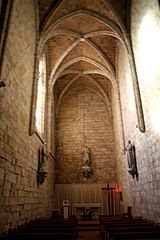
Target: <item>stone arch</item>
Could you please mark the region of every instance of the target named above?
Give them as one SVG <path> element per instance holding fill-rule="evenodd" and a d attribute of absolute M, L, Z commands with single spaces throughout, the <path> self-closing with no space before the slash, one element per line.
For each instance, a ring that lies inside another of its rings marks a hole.
<path fill-rule="evenodd" d="M 119 24 L 120 25 L 117 25 L 112 21 L 111 20 L 104 17 L 102 17 L 98 14 L 91 11 L 81 10 L 76 11 L 72 13 L 68 14 L 60 19 L 56 22 L 55 22 L 54 26 L 51 26 L 52 29 L 60 22 L 68 18 L 77 14 L 87 14 L 104 23 L 114 32 L 116 38 L 120 40 L 120 42 L 124 44 L 126 48 L 128 53 L 132 76 L 133 82 L 133 86 L 134 90 L 135 100 L 137 112 L 138 123 L 139 129 L 141 132 L 145 132 L 145 125 L 144 121 L 143 110 L 141 100 L 140 91 L 138 81 L 134 59 L 131 43 L 131 41 L 130 37 L 122 23 L 114 11 L 111 7 L 111 6 L 107 1 L 103 1 L 114 13 L 114 15 L 116 18 Z M 46 30 L 45 32 L 44 30 L 42 38 L 42 42 L 45 41 L 45 38 L 47 34 Z M 51 29 L 48 29 L 49 32 Z M 40 44 L 41 46 L 41 42 L 40 40 Z"/>
<path fill-rule="evenodd" d="M 55 76 L 56 70 L 63 60 L 69 53 L 70 52 L 74 49 L 74 47 L 78 45 L 78 44 L 81 40 L 81 38 L 80 38 L 75 41 L 74 41 L 72 45 L 68 47 L 68 48 L 60 57 L 53 68 L 52 67 L 52 71 L 50 75 L 50 82 L 49 80 L 50 84 L 51 84 L 54 74 Z M 93 49 L 94 50 L 99 54 L 101 58 L 103 58 L 106 64 L 110 70 L 113 76 L 115 76 L 115 71 L 112 65 L 107 57 L 105 56 L 104 55 L 100 49 L 98 49 L 98 47 L 91 41 L 87 39 L 86 40 L 84 35 L 84 38 L 83 38 L 86 43 L 90 45 Z"/>
<path fill-rule="evenodd" d="M 88 75 L 82 74 L 80 73 L 79 75 L 72 79 L 69 83 L 64 89 L 61 94 L 58 101 L 58 106 L 59 106 L 63 97 L 72 84 L 80 77 L 78 76 L 83 76 L 93 83 L 96 87 L 101 93 L 103 95 L 98 94 L 95 90 L 94 92 L 100 96 L 107 106 L 109 110 L 110 116 L 111 119 L 111 110 L 109 104 L 109 98 L 102 88 L 97 81 L 92 78 L 91 76 L 86 76 Z"/>
<path fill-rule="evenodd" d="M 84 61 L 90 63 L 94 66 L 100 69 L 101 72 L 110 79 L 114 87 L 115 86 L 118 84 L 114 81 L 114 76 L 103 66 L 99 63 L 91 59 L 86 57 L 81 56 L 75 59 L 71 59 L 73 60 L 69 61 L 60 67 L 58 71 L 55 74 L 55 75 L 52 80 L 51 86 L 52 88 L 56 80 L 64 70 L 65 69 L 69 66 L 75 63 L 80 61 Z"/>
<path fill-rule="evenodd" d="M 81 39 L 83 39 L 93 46 L 92 42 L 87 39 L 91 36 L 101 34 L 106 34 L 114 37 L 122 43 L 125 47 L 127 51 L 129 58 L 130 65 L 133 82 L 133 87 L 134 91 L 135 99 L 137 114 L 139 129 L 141 132 L 145 132 L 145 127 L 142 107 L 139 87 L 134 60 L 131 43 L 130 37 L 122 23 L 116 14 L 115 14 L 117 21 L 117 23 L 116 23 L 109 19 L 105 17 L 103 17 L 99 14 L 93 11 L 83 10 L 78 10 L 71 13 L 67 14 L 60 18 L 48 27 L 46 27 L 48 22 L 49 22 L 50 18 L 49 17 L 44 25 L 43 25 L 39 43 L 38 48 L 38 52 L 41 52 L 42 47 L 45 45 L 46 41 L 54 35 L 57 34 L 64 34 L 64 33 L 68 34 L 69 33 L 67 32 L 62 31 L 58 32 L 54 32 L 54 29 L 61 23 L 67 19 L 77 15 L 83 14 L 88 15 L 93 18 L 109 27 L 111 31 L 103 31 L 91 33 L 87 34 L 83 36 L 76 34 L 78 33 L 70 32 L 69 34 L 74 34 L 78 39 L 68 48 L 61 60 L 62 60 L 65 55 L 66 54 L 77 45 Z M 108 71 L 107 71 L 100 66 L 97 66 L 100 68 L 104 75 L 105 75 L 109 78 L 113 85 L 117 97 L 118 105 L 120 104 L 120 99 L 118 91 L 118 86 L 116 81 L 116 77 L 112 75 L 108 75 Z M 51 90 L 57 78 L 62 70 L 58 70 L 55 74 L 53 70 L 52 72 L 52 76 L 50 77 L 50 81 L 51 85 L 49 88 L 50 90 L 50 94 L 52 94 L 52 90 Z M 124 147 L 124 136 L 123 136 L 122 137 L 122 144 Z M 102 1 L 108 6 L 109 6 L 107 1 Z M 85 59 L 81 57 L 81 60 L 85 60 L 86 62 L 86 59 Z M 94 65 L 93 61 L 89 60 Z M 57 62 L 57 66 L 59 63 L 61 62 Z M 121 111 L 120 105 L 119 107 L 120 111 Z M 122 128 L 122 135 L 123 135 L 123 130 Z M 93 47 L 96 49 L 96 46 Z M 63 70 L 65 69 L 64 67 Z M 122 118 L 121 121 L 122 122 Z"/>

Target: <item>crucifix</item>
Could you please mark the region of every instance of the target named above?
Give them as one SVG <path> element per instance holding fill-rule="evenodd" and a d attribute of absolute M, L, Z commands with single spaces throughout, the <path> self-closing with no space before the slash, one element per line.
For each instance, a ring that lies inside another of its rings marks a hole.
<path fill-rule="evenodd" d="M 109 211 L 109 215 L 113 215 L 114 211 L 113 204 L 113 191 L 115 188 L 114 187 L 110 187 L 109 184 L 110 183 L 107 183 L 107 187 L 101 188 L 102 191 L 107 191 L 108 193 L 108 201 Z"/>
<path fill-rule="evenodd" d="M 102 191 L 107 190 L 107 191 L 116 189 L 114 187 L 110 187 L 108 182 L 107 184 L 107 188 L 102 188 L 101 187 Z"/>

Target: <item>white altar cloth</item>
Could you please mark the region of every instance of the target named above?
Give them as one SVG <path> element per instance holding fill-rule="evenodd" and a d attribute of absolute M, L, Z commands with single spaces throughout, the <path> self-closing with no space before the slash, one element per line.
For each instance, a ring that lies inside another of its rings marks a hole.
<path fill-rule="evenodd" d="M 93 212 L 97 210 L 95 209 L 97 209 L 98 214 L 101 214 L 101 209 L 102 207 L 100 203 L 75 203 L 77 204 L 73 204 L 72 209 L 72 213 L 73 215 L 77 215 L 78 209 L 89 208 L 93 210 Z"/>

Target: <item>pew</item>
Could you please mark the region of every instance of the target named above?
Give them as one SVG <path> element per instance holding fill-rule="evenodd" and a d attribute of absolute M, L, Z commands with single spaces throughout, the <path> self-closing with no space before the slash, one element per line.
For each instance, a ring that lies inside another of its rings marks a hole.
<path fill-rule="evenodd" d="M 123 217 L 122 215 L 99 215 L 99 219 L 100 227 L 99 225 L 100 231 L 100 236 L 104 235 L 103 234 L 103 232 L 105 228 L 105 224 L 109 221 L 118 221 L 124 218 Z"/>
<path fill-rule="evenodd" d="M 61 232 L 32 232 L 33 233 L 27 232 L 13 232 L 10 234 L 9 234 L 7 239 L 10 240 L 14 240 L 18 239 L 16 240 L 30 239 L 37 238 L 41 240 L 43 239 L 48 240 L 54 239 L 57 240 L 57 239 L 60 240 L 73 240 L 75 239 L 73 234 L 69 232 L 70 233 L 63 232 L 61 229 Z"/>
<path fill-rule="evenodd" d="M 135 231 L 133 232 L 130 231 L 126 232 L 113 233 L 112 235 L 112 239 L 117 240 L 131 240 L 144 239 L 146 240 L 146 239 L 150 240 L 149 239 L 153 240 L 154 239 L 158 239 L 160 240 L 160 231 L 151 231 L 147 230 L 147 229 L 146 227 L 146 231 L 140 232 Z"/>
<path fill-rule="evenodd" d="M 114 228 L 110 228 L 108 231 L 109 235 L 108 233 L 108 239 L 113 239 L 115 238 L 115 234 L 130 233 L 136 232 L 137 234 L 137 232 L 144 233 L 144 234 L 149 231 L 150 232 L 160 232 L 160 226 L 141 226 L 137 225 L 139 226 L 132 226 L 124 227 L 118 228 L 120 227 Z"/>
<path fill-rule="evenodd" d="M 129 237 L 132 239 L 138 239 L 134 237 L 137 236 L 141 239 L 146 239 L 147 236 L 149 240 L 151 237 L 153 237 L 156 239 L 160 238 L 159 231 L 160 233 L 160 226 L 156 225 L 153 221 L 147 221 L 147 219 L 142 219 L 142 217 L 123 218 L 122 216 L 100 216 L 100 232 L 102 240 L 110 239 L 118 240 L 129 239 Z M 142 238 L 144 234 L 145 238 Z M 152 233 L 154 234 L 152 236 L 151 232 Z"/>
<path fill-rule="evenodd" d="M 56 239 L 63 240 L 76 240 L 78 235 L 77 228 L 78 230 L 78 221 L 76 218 L 64 219 L 60 217 L 55 219 L 53 218 L 40 218 L 30 222 L 22 226 L 20 226 L 16 229 L 11 230 L 5 235 L 6 239 L 11 240 L 18 239 L 16 240 L 23 239 L 27 239 L 35 237 L 38 237 L 39 240 L 44 239 L 48 240 L 53 239 L 58 240 Z M 4 233 L 3 236 L 4 238 Z"/>
<path fill-rule="evenodd" d="M 110 226 L 111 224 L 111 226 L 115 225 L 115 226 L 119 225 L 120 226 L 122 224 L 134 224 L 143 223 L 143 224 L 147 222 L 147 220 L 145 219 L 140 218 L 142 217 L 128 218 L 124 218 L 124 217 L 120 215 L 121 216 L 113 216 L 115 215 L 111 216 L 100 217 L 100 234 L 102 238 L 102 239 L 106 239 L 107 231 L 107 230 Z"/>
<path fill-rule="evenodd" d="M 154 223 L 144 222 L 131 222 L 127 223 L 123 223 L 111 224 L 107 225 L 105 230 L 103 236 L 106 236 L 102 239 L 109 239 L 111 235 L 112 237 L 114 233 L 118 233 L 118 232 L 118 228 L 119 230 L 121 227 L 121 231 L 119 231 L 120 232 L 127 232 L 127 228 L 129 232 L 130 231 L 133 231 L 133 232 L 137 230 L 135 229 L 139 229 L 139 231 L 141 231 L 140 229 L 143 229 L 143 233 L 144 232 L 149 229 L 147 228 L 152 228 L 154 227 Z M 128 228 L 133 228 L 131 230 Z"/>

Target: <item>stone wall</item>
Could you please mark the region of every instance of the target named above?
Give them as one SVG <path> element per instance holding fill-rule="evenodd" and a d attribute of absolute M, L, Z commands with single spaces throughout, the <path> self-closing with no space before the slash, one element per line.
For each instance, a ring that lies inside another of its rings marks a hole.
<path fill-rule="evenodd" d="M 119 81 L 122 110 L 122 114 L 124 130 L 124 139 L 126 145 L 129 138 L 134 143 L 136 150 L 136 155 L 138 171 L 138 179 L 133 179 L 128 173 L 128 167 L 126 161 L 126 155 L 120 155 L 120 144 L 117 139 L 115 140 L 117 144 L 116 152 L 118 175 L 118 180 L 122 189 L 124 198 L 126 202 L 122 202 L 122 206 L 133 205 L 133 210 L 135 215 L 140 215 L 145 218 L 160 222 L 160 160 L 160 136 L 159 134 L 160 130 L 158 121 L 160 114 L 159 108 L 160 100 L 160 90 L 159 86 L 160 70 L 160 62 L 157 57 L 160 50 L 159 44 L 160 36 L 159 19 L 160 15 L 158 1 L 143 1 L 132 1 L 131 16 L 131 34 L 133 45 L 133 49 L 137 73 L 141 96 L 146 130 L 145 133 L 141 133 L 135 125 L 138 125 L 134 97 L 131 70 L 127 56 L 122 46 L 119 47 L 119 66 L 118 77 Z M 116 104 L 114 99 L 114 126 L 116 123 L 117 116 L 116 113 Z"/>
<path fill-rule="evenodd" d="M 114 181 L 116 180 L 116 168 L 114 151 L 115 153 L 114 142 L 112 120 L 107 106 L 101 98 L 94 92 L 84 87 L 76 88 L 69 92 L 65 95 L 59 109 L 59 114 L 57 119 L 56 132 L 56 163 L 57 161 L 56 170 L 57 170 L 56 183 L 82 183 L 87 181 L 92 183 Z M 91 154 L 91 169 L 92 173 L 88 179 L 81 174 L 81 170 L 83 163 L 82 152 L 86 142 Z"/>
<path fill-rule="evenodd" d="M 160 105 L 160 90 L 159 86 L 160 76 L 160 62 L 158 56 L 160 52 L 160 48 L 159 44 L 160 38 L 160 26 L 159 21 L 160 17 L 159 4 L 157 0 L 149 1 L 144 0 L 137 3 L 137 1 L 133 1 L 132 6 L 131 28 L 133 47 L 139 82 L 146 126 L 146 130 L 145 134 L 139 134 L 137 137 L 137 145 L 138 147 L 137 151 L 139 168 L 139 182 L 132 185 L 133 191 L 134 206 L 137 213 L 140 212 L 145 216 L 160 222 L 160 160 L 160 129 L 158 120 L 160 116 L 159 103 Z"/>
<path fill-rule="evenodd" d="M 95 91 L 83 86 L 73 89 L 63 96 L 56 121 L 56 183 L 95 183 L 113 182 L 117 180 L 122 190 L 123 198 L 121 205 L 123 211 L 129 205 L 133 206 L 134 215 L 140 215 L 145 218 L 160 222 L 160 131 L 159 125 L 160 111 L 160 90 L 159 86 L 160 74 L 160 63 L 159 59 L 160 51 L 159 6 L 157 0 L 148 1 L 144 0 L 138 1 L 132 0 L 131 11 L 131 35 L 137 73 L 141 96 L 146 129 L 145 133 L 141 133 L 137 127 L 137 116 L 131 71 L 128 55 L 123 45 L 119 45 L 117 49 L 118 54 L 117 61 L 117 79 L 119 87 L 119 97 L 112 91 L 113 120 L 108 107 Z M 43 185 L 37 186 L 38 151 L 42 143 L 36 134 L 29 136 L 30 115 L 34 69 L 36 38 L 36 22 L 34 1 L 14 0 L 13 8 L 4 55 L 1 80 L 5 81 L 6 87 L 0 89 L 0 181 L 0 233 L 10 228 L 14 228 L 37 217 L 50 216 L 53 204 L 53 193 L 55 177 L 54 168 L 54 160 L 50 154 L 46 164 L 47 178 Z M 138 173 L 138 178 L 133 178 L 129 175 L 126 155 L 123 155 L 124 151 L 122 141 L 126 144 L 129 139 L 135 144 Z M 82 151 L 86 142 L 91 152 L 91 173 L 90 178 L 85 178 L 81 173 L 82 161 Z"/>
<path fill-rule="evenodd" d="M 0 113 L 0 183 L 0 232 L 4 232 L 9 228 L 13 228 L 40 216 L 46 216 L 51 215 L 53 194 L 53 159 L 49 157 L 46 167 L 48 174 L 46 182 L 41 186 L 37 185 L 38 151 L 39 148 L 42 144 L 39 138 L 35 135 L 29 137 L 30 112 L 30 108 L 32 92 L 34 65 L 34 59 L 36 39 L 36 34 L 35 11 L 34 1 L 30 0 L 27 1 L 15 0 L 13 5 L 13 9 L 11 13 L 11 19 L 8 31 L 8 36 L 4 56 L 2 70 L 2 79 L 5 83 L 6 87 L 0 89 L 0 100 L 1 104 Z"/>
<path fill-rule="evenodd" d="M 118 45 L 118 64 L 117 68 L 118 82 L 120 94 L 120 98 L 116 100 L 116 96 L 113 92 L 113 111 L 114 127 L 116 147 L 116 151 L 117 173 L 117 180 L 123 192 L 123 201 L 121 202 L 122 212 L 126 211 L 128 205 L 133 205 L 132 198 L 132 193 L 130 187 L 130 182 L 132 178 L 128 173 L 128 169 L 127 158 L 125 154 L 124 148 L 127 144 L 128 140 L 135 141 L 135 132 L 140 131 L 136 128 L 137 122 L 136 108 L 135 105 L 133 87 L 130 68 L 127 52 L 123 45 Z M 123 134 L 118 130 L 123 127 Z M 120 108 L 122 110 L 119 110 L 119 106 Z M 116 134 L 119 132 L 119 135 Z"/>

